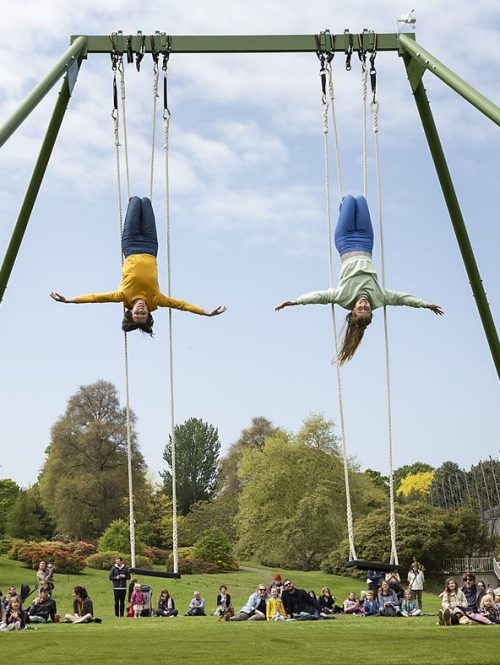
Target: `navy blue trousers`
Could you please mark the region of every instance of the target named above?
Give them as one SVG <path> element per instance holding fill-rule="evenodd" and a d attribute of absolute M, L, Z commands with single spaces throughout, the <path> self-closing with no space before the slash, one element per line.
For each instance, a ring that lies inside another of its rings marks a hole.
<path fill-rule="evenodd" d="M 127 210 L 122 237 L 122 251 L 125 257 L 134 254 L 150 254 L 156 257 L 158 252 L 158 241 L 154 214 L 151 202 L 149 198 L 140 198 L 135 196 L 130 198 Z"/>

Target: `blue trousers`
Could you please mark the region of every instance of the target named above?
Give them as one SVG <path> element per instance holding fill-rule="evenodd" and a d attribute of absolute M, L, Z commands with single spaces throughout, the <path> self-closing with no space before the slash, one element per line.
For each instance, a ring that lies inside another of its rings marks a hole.
<path fill-rule="evenodd" d="M 122 237 L 122 251 L 125 257 L 135 254 L 150 254 L 156 257 L 158 252 L 158 241 L 154 214 L 151 202 L 149 198 L 140 198 L 135 196 L 130 198 L 127 210 Z"/>
<path fill-rule="evenodd" d="M 335 230 L 334 240 L 337 251 L 341 255 L 354 251 L 363 251 L 371 253 L 373 249 L 374 237 L 373 229 L 366 199 L 362 196 L 354 197 L 351 195 L 346 195 L 342 200 L 339 211 L 339 218 Z"/>

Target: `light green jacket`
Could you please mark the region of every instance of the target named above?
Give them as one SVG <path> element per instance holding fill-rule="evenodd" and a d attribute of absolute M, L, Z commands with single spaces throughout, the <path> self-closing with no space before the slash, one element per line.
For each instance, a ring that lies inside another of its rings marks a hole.
<path fill-rule="evenodd" d="M 398 292 L 382 288 L 378 282 L 375 265 L 368 255 L 348 257 L 343 263 L 338 284 L 336 288 L 304 294 L 296 299 L 298 304 L 328 304 L 335 303 L 346 309 L 351 310 L 358 299 L 362 296 L 367 297 L 373 310 L 386 305 L 420 307 L 427 307 L 429 303 L 406 293 Z"/>

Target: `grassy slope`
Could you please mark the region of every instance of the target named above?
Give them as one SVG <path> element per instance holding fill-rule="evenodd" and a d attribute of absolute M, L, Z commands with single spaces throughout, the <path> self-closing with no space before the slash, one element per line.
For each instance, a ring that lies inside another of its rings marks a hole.
<path fill-rule="evenodd" d="M 12 657 L 35 656 L 38 662 L 88 664 L 90 657 L 94 663 L 139 663 L 153 659 L 157 662 L 194 662 L 208 665 L 221 662 L 251 664 L 289 661 L 303 664 L 324 662 L 353 663 L 365 658 L 382 663 L 463 663 L 469 665 L 499 662 L 498 651 L 500 627 L 479 626 L 444 628 L 435 627 L 436 618 L 396 619 L 342 617 L 335 621 L 276 624 L 230 624 L 218 622 L 214 617 L 165 619 L 114 619 L 111 587 L 105 572 L 87 569 L 84 574 L 76 576 L 56 575 L 56 598 L 60 615 L 71 610 L 71 589 L 76 583 L 86 586 L 93 600 L 97 615 L 103 618 L 103 624 L 86 626 L 56 625 L 37 626 L 36 630 L 15 634 L 0 634 L 0 650 L 3 662 Z M 174 597 L 178 608 L 183 613 L 195 588 L 199 588 L 206 599 L 209 612 L 215 609 L 215 597 L 220 583 L 227 583 L 237 610 L 260 581 L 270 581 L 273 571 L 266 575 L 243 571 L 223 575 L 187 576 L 178 581 L 149 578 L 156 596 L 164 582 Z M 297 586 L 318 591 L 325 584 L 329 585 L 339 600 L 343 600 L 350 589 L 358 590 L 362 586 L 351 579 L 315 573 L 280 571 L 282 575 L 291 575 Z M 8 584 L 33 583 L 35 573 L 0 556 L 0 587 L 5 591 Z M 425 611 L 434 612 L 440 607 L 437 597 L 424 595 Z"/>

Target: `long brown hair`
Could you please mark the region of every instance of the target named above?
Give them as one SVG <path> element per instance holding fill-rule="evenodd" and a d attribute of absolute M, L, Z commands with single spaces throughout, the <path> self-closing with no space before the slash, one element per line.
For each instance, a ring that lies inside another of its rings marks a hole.
<path fill-rule="evenodd" d="M 372 322 L 373 314 L 368 321 L 366 318 L 360 319 L 353 316 L 353 312 L 350 312 L 346 317 L 343 335 L 341 341 L 341 347 L 338 354 L 338 361 L 340 366 L 351 359 L 354 355 L 363 338 L 366 327 Z"/>
<path fill-rule="evenodd" d="M 152 337 L 154 336 L 153 330 L 154 320 L 150 312 L 146 321 L 144 324 L 134 323 L 131 310 L 126 309 L 122 321 L 122 330 L 127 333 L 139 329 Z"/>

